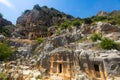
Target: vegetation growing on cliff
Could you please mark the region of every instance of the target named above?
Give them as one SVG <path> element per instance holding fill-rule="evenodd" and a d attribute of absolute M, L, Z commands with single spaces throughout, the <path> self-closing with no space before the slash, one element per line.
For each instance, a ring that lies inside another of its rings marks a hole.
<path fill-rule="evenodd" d="M 101 40 L 102 38 L 102 33 L 93 33 L 91 37 L 89 38 L 93 41 Z"/>
<path fill-rule="evenodd" d="M 12 55 L 13 51 L 11 47 L 9 46 L 8 45 L 8 44 L 4 42 L 2 44 L 0 41 L 0 61 L 6 60 L 8 58 Z"/>
<path fill-rule="evenodd" d="M 7 80 L 7 75 L 1 72 L 0 73 L 0 80 Z"/>
<path fill-rule="evenodd" d="M 3 34 L 5 36 L 10 36 L 11 33 L 10 32 L 6 27 L 2 27 L 4 28 L 0 29 L 0 34 Z"/>
<path fill-rule="evenodd" d="M 38 37 L 40 38 L 36 38 L 38 39 L 36 40 L 38 44 L 41 44 L 42 43 L 44 39 L 42 37 Z"/>
<path fill-rule="evenodd" d="M 102 39 L 100 44 L 101 48 L 108 50 L 112 49 L 116 49 L 117 45 L 114 41 L 108 38 L 104 38 Z"/>

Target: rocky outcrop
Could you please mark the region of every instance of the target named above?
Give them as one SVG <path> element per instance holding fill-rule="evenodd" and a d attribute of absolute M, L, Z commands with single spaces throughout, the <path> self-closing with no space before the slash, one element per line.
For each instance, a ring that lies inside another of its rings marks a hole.
<path fill-rule="evenodd" d="M 39 25 L 44 26 L 50 26 L 54 24 L 56 24 L 62 22 L 67 19 L 73 19 L 73 17 L 57 10 L 53 8 L 49 8 L 46 6 L 40 7 L 39 5 L 35 5 L 32 10 L 27 10 L 21 15 L 23 16 L 20 16 L 17 20 L 17 25 L 26 26 L 24 27 L 29 27 L 29 28 L 36 25 L 37 26 L 41 26 Z"/>
<path fill-rule="evenodd" d="M 13 24 L 9 21 L 3 18 L 0 18 L 0 31 L 4 26 L 11 25 Z"/>
<path fill-rule="evenodd" d="M 116 32 L 120 32 L 120 28 L 117 26 L 106 23 L 100 22 L 97 23 L 97 28 L 96 29 L 98 33 L 99 31 L 105 33 L 109 34 L 108 33 Z"/>
<path fill-rule="evenodd" d="M 98 16 L 102 16 L 103 17 L 108 15 L 108 13 L 103 11 L 101 11 L 96 15 Z"/>
<path fill-rule="evenodd" d="M 41 35 L 45 36 L 47 33 L 47 31 L 48 27 L 49 27 L 55 24 L 61 24 L 59 23 L 66 21 L 64 20 L 69 20 L 74 19 L 73 17 L 57 10 L 53 8 L 49 8 L 45 6 L 41 7 L 39 5 L 35 5 L 32 10 L 26 10 L 17 20 L 17 24 L 16 24 L 19 30 L 18 32 L 23 36 L 26 38 L 35 39 L 33 38 L 40 37 Z M 20 31 L 20 26 L 21 28 L 23 25 L 23 27 Z"/>
<path fill-rule="evenodd" d="M 101 22 L 97 22 L 95 25 L 91 26 L 92 25 L 82 24 L 80 27 L 80 29 L 83 34 L 91 34 L 97 32 L 95 33 L 100 32 L 104 34 L 108 34 L 114 32 L 120 32 L 120 30 L 119 26 L 108 24 L 110 23 Z"/>
<path fill-rule="evenodd" d="M 85 50 L 79 50 L 81 49 L 77 50 L 76 51 L 78 56 L 81 63 L 81 69 L 87 70 L 85 69 L 88 68 L 90 69 L 88 70 L 93 70 L 93 69 L 97 70 L 95 72 L 100 72 L 98 73 L 100 74 L 97 74 L 95 73 L 96 77 L 98 76 L 96 75 L 100 75 L 98 77 L 100 78 L 104 78 L 101 80 L 104 80 L 105 77 L 105 80 L 108 80 L 108 78 L 110 78 L 112 74 L 114 77 L 120 74 L 119 71 L 120 73 L 119 69 L 120 71 L 120 64 L 119 66 L 120 61 L 119 63 L 120 55 L 119 57 L 120 52 L 115 50 L 106 51 L 102 51 L 101 49 L 101 51 L 87 50 L 83 51 Z M 91 73 L 89 74 L 88 72 L 88 75 L 93 74 Z M 95 77 L 95 76 L 90 75 L 92 76 L 90 77 Z M 99 71 L 103 72 L 104 73 L 99 73 L 101 72 Z M 98 65 L 98 70 L 97 68 Z M 78 54 L 79 52 L 79 56 Z M 107 76 L 107 79 L 106 78 Z"/>
<path fill-rule="evenodd" d="M 14 31 L 14 27 L 11 22 L 1 17 L 0 20 L 0 34 L 4 35 L 5 36 L 10 37 L 12 32 Z"/>

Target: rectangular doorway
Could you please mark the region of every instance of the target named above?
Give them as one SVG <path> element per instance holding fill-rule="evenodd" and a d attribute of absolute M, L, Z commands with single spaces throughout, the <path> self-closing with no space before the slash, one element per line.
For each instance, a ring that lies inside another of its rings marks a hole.
<path fill-rule="evenodd" d="M 62 73 L 62 64 L 59 64 L 59 73 Z"/>

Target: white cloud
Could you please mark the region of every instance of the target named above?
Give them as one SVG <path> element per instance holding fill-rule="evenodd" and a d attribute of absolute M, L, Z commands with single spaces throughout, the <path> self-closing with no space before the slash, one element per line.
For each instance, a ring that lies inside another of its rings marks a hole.
<path fill-rule="evenodd" d="M 4 4 L 6 6 L 12 9 L 16 9 L 14 8 L 16 7 L 7 0 L 0 0 L 0 3 Z"/>

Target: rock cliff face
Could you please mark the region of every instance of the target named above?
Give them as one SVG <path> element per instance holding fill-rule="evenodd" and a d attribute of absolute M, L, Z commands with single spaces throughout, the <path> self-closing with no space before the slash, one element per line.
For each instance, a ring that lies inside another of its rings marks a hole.
<path fill-rule="evenodd" d="M 51 9 L 46 7 L 47 6 L 41 7 L 37 6 L 36 4 L 32 10 L 26 10 L 23 14 L 23 15 L 18 18 L 16 28 L 13 32 L 12 34 L 13 36 L 8 39 L 4 36 L 2 35 L 0 36 L 1 42 L 6 39 L 7 39 L 8 45 L 10 45 L 14 50 L 14 54 L 10 57 L 8 62 L 1 62 L 0 67 L 0 72 L 2 72 L 6 75 L 8 80 L 34 80 L 38 79 L 43 80 L 92 80 L 110 80 L 115 78 L 116 80 L 120 80 L 120 51 L 111 49 L 112 50 L 105 50 L 99 47 L 101 40 L 97 40 L 96 42 L 92 42 L 90 38 L 92 34 L 101 32 L 103 40 L 105 36 L 117 42 L 120 42 L 120 29 L 119 25 L 113 25 L 109 23 L 105 22 L 97 22 L 93 24 L 95 25 L 88 24 L 84 24 L 84 23 L 78 26 L 69 25 L 70 30 L 65 24 L 65 28 L 61 29 L 58 25 L 58 28 L 52 25 L 57 24 L 63 22 L 68 19 L 68 20 L 72 20 L 74 18 L 71 16 L 67 15 L 52 8 Z M 38 37 L 43 37 L 43 41 L 41 43 L 37 44 L 35 39 Z M 48 31 L 54 31 L 53 35 L 48 37 L 45 36 Z M 59 29 L 60 28 L 60 32 L 58 33 Z"/>
<path fill-rule="evenodd" d="M 24 28 L 18 31 L 23 37 L 33 39 L 37 37 L 40 37 L 42 35 L 46 35 L 47 33 L 47 31 L 48 27 L 49 27 L 56 24 L 60 24 L 60 23 L 65 21 L 66 20 L 70 20 L 74 19 L 73 17 L 57 10 L 53 8 L 49 8 L 45 6 L 41 7 L 39 5 L 35 5 L 32 10 L 26 10 L 17 20 L 17 27 L 22 27 Z"/>
<path fill-rule="evenodd" d="M 0 18 L 0 34 L 4 35 L 5 36 L 9 36 L 10 37 L 12 32 L 14 31 L 14 27 L 11 22 L 1 17 Z"/>
<path fill-rule="evenodd" d="M 4 26 L 11 25 L 13 24 L 9 21 L 3 18 L 0 18 L 0 28 L 1 30 Z"/>

